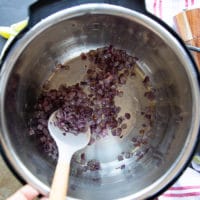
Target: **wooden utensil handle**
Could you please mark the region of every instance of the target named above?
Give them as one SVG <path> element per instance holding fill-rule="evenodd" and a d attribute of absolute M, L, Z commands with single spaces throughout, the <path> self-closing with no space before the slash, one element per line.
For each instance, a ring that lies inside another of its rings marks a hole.
<path fill-rule="evenodd" d="M 185 42 L 185 43 L 193 46 L 200 47 L 200 8 L 196 8 L 198 9 L 193 9 L 184 11 L 176 15 L 174 18 L 175 23 L 177 31 L 182 38 Z M 196 53 L 194 52 L 193 54 L 200 71 L 200 53 Z"/>
<path fill-rule="evenodd" d="M 54 177 L 52 183 L 51 189 L 49 197 L 49 200 L 66 200 L 66 198 L 68 187 L 69 178 L 70 166 L 68 163 L 68 162 L 61 160 L 59 161 L 58 159 L 58 161 L 55 172 Z"/>

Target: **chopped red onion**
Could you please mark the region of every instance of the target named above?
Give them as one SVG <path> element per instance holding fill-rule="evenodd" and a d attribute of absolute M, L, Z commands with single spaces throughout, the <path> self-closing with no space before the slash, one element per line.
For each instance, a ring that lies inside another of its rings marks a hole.
<path fill-rule="evenodd" d="M 121 169 L 125 169 L 125 164 L 122 164 L 124 165 L 121 165 L 120 169 L 121 167 Z"/>
<path fill-rule="evenodd" d="M 45 150 L 55 158 L 58 154 L 56 145 L 49 133 L 47 127 L 48 118 L 54 111 L 58 110 L 56 117 L 57 118 L 56 125 L 64 131 L 62 132 L 70 132 L 76 135 L 82 132 L 86 132 L 89 127 L 92 135 L 89 145 L 93 144 L 97 140 L 108 135 L 108 130 L 111 130 L 112 136 L 123 137 L 122 130 L 127 129 L 127 124 L 123 122 L 131 118 L 131 114 L 126 112 L 124 116 L 118 116 L 121 110 L 120 106 L 115 105 L 115 98 L 117 95 L 120 99 L 123 95 L 123 91 L 119 91 L 119 87 L 126 84 L 128 77 L 135 76 L 134 65 L 139 58 L 128 55 L 125 50 L 116 49 L 111 45 L 108 47 L 98 48 L 97 50 L 93 50 L 88 53 L 82 53 L 79 57 L 83 60 L 87 60 L 91 63 L 87 67 L 87 71 L 83 80 L 76 84 L 71 86 L 60 85 L 59 89 L 49 90 L 49 81 L 46 81 L 42 88 L 46 89 L 40 95 L 34 108 L 35 110 L 34 116 L 30 121 L 30 125 L 29 134 L 38 136 Z M 100 170 L 100 164 L 96 161 L 93 160 L 88 162 L 87 166 L 91 171 Z M 59 64 L 55 66 L 55 71 L 62 69 L 67 70 L 71 68 L 67 65 Z M 149 81 L 147 76 L 142 83 L 146 84 Z M 81 153 L 81 159 L 85 161 L 85 155 Z M 149 93 L 144 95 L 149 99 Z"/>
<path fill-rule="evenodd" d="M 130 113 L 125 113 L 125 117 L 126 119 L 130 119 L 131 117 Z"/>
<path fill-rule="evenodd" d="M 86 54 L 85 53 L 81 53 L 81 58 L 82 60 L 86 60 L 87 58 Z"/>
<path fill-rule="evenodd" d="M 143 79 L 143 83 L 146 87 L 147 85 L 150 81 L 150 80 L 149 76 L 145 76 L 144 81 Z"/>
<path fill-rule="evenodd" d="M 122 155 L 118 155 L 118 161 L 120 161 L 124 160 L 123 156 Z"/>
<path fill-rule="evenodd" d="M 149 92 L 145 92 L 144 95 L 146 97 L 150 100 L 154 100 L 155 98 L 155 92 L 153 91 L 147 91 Z"/>
<path fill-rule="evenodd" d="M 95 160 L 92 160 L 88 161 L 87 165 L 89 170 L 91 171 L 95 171 L 100 170 L 100 165 L 99 161 Z"/>

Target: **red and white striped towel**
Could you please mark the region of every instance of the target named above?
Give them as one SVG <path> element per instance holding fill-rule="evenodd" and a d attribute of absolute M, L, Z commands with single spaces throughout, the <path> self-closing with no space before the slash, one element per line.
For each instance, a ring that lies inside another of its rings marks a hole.
<path fill-rule="evenodd" d="M 177 15 L 177 14 L 185 9 L 200 7 L 200 0 L 146 0 L 146 6 L 147 10 L 157 16 L 162 19 L 171 26 L 173 27 L 174 22 L 173 21 L 173 16 Z"/>
<path fill-rule="evenodd" d="M 190 168 L 187 168 L 185 172 L 183 174 L 174 185 L 159 197 L 158 196 L 158 200 L 167 200 L 171 199 L 176 200 L 200 200 L 200 173 L 196 172 L 196 171 Z M 195 8 L 199 7 L 200 9 L 200 0 L 146 0 L 146 9 L 153 14 L 160 18 L 173 28 L 174 26 L 173 17 L 185 9 Z"/>
<path fill-rule="evenodd" d="M 187 168 L 187 169 L 174 185 L 159 197 L 158 196 L 158 200 L 167 200 L 171 199 L 176 200 L 200 200 L 200 173 L 199 173 L 194 170 L 190 168 Z"/>

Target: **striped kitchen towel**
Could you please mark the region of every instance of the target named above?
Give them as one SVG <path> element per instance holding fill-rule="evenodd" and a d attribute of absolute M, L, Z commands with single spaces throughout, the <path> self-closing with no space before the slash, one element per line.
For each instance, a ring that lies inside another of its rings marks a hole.
<path fill-rule="evenodd" d="M 160 200 L 171 200 L 169 199 L 178 200 L 200 200 L 200 173 L 199 173 L 194 170 L 190 168 L 187 168 L 187 169 L 174 185 L 170 188 L 157 199 Z"/>
<path fill-rule="evenodd" d="M 146 0 L 146 7 L 148 11 L 160 18 L 164 21 L 169 25 L 173 27 L 174 26 L 173 17 L 185 9 L 197 8 L 198 6 L 200 9 L 200 0 Z"/>

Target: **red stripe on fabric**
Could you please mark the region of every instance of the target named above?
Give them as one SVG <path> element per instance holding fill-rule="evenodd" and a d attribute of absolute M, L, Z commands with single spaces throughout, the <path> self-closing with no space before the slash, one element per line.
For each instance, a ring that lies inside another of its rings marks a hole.
<path fill-rule="evenodd" d="M 188 8 L 188 0 L 185 0 L 185 7 Z"/>
<path fill-rule="evenodd" d="M 188 193 L 179 193 L 181 194 L 176 193 L 178 194 L 174 193 L 168 194 L 166 193 L 165 195 L 165 193 L 161 196 L 170 197 L 185 197 L 196 196 L 200 196 L 200 192 L 192 192 Z"/>
<path fill-rule="evenodd" d="M 159 0 L 159 15 L 162 20 L 162 0 Z"/>
<path fill-rule="evenodd" d="M 196 189 L 200 189 L 200 186 L 187 186 L 179 187 L 181 186 L 177 187 L 179 186 L 175 187 L 172 187 L 168 190 L 183 190 Z"/>
<path fill-rule="evenodd" d="M 156 16 L 157 11 L 156 13 L 157 8 L 156 10 L 157 4 L 157 0 L 154 0 L 153 7 L 154 13 Z"/>
<path fill-rule="evenodd" d="M 193 7 L 194 3 L 194 0 L 191 0 L 191 4 Z"/>

